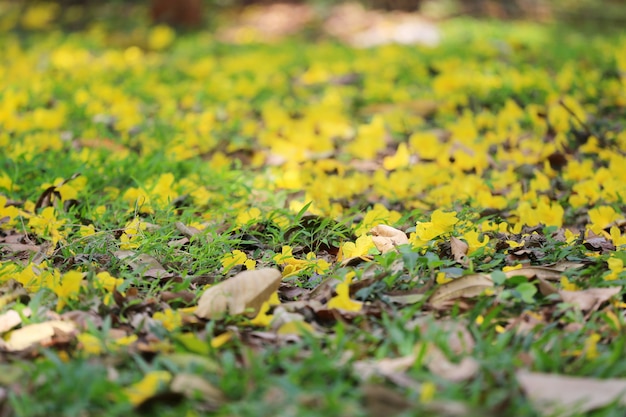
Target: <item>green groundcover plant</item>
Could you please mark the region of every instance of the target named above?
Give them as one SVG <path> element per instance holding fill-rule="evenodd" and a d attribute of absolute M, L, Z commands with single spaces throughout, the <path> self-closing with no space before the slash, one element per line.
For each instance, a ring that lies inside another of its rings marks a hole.
<path fill-rule="evenodd" d="M 594 36 L 527 23 L 494 23 L 454 20 L 441 24 L 442 40 L 438 46 L 390 45 L 358 49 L 324 38 L 311 43 L 304 34 L 266 44 L 243 32 L 236 43 L 224 43 L 211 32 L 178 33 L 166 26 L 141 25 L 116 31 L 97 20 L 79 32 L 64 32 L 47 23 L 52 9 L 45 2 L 29 9 L 22 24 L 30 30 L 11 31 L 11 12 L 0 19 L 0 416 L 221 415 L 225 416 L 506 415 L 622 415 L 626 385 L 624 291 L 626 251 L 626 36 Z"/>

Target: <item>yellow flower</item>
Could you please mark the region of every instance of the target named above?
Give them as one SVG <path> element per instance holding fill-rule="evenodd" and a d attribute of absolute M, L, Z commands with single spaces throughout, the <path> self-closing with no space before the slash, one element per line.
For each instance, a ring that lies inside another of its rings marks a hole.
<path fill-rule="evenodd" d="M 113 349 L 118 349 L 121 347 L 125 347 L 130 345 L 134 343 L 138 340 L 138 336 L 134 334 L 129 335 L 121 337 L 112 341 Z M 107 345 L 111 350 L 111 346 L 108 344 Z"/>
<path fill-rule="evenodd" d="M 618 213 L 610 206 L 600 206 L 589 210 L 588 212 L 591 223 L 588 227 L 596 234 L 601 234 L 604 228 L 608 227 L 613 222 L 622 218 L 622 215 Z"/>
<path fill-rule="evenodd" d="M 250 223 L 254 223 L 258 222 L 261 218 L 261 210 L 255 207 L 253 207 L 239 213 L 236 219 L 236 223 L 239 227 Z"/>
<path fill-rule="evenodd" d="M 99 355 L 103 353 L 104 347 L 101 340 L 97 337 L 91 334 L 87 333 L 82 333 L 76 336 L 79 343 L 79 349 L 86 353 L 90 355 Z"/>
<path fill-rule="evenodd" d="M 57 304 L 57 311 L 60 311 L 66 304 L 67 300 L 76 298 L 80 289 L 83 278 L 85 274 L 82 272 L 71 270 L 61 276 L 60 285 L 55 285 L 51 288 L 59 298 Z"/>
<path fill-rule="evenodd" d="M 442 151 L 442 147 L 437 136 L 433 133 L 421 132 L 415 132 L 409 138 L 409 142 L 413 151 L 418 152 L 420 159 L 431 160 L 435 160 Z"/>
<path fill-rule="evenodd" d="M 130 402 L 134 406 L 138 406 L 146 400 L 152 397 L 156 394 L 171 381 L 172 375 L 166 371 L 152 371 L 147 373 L 142 380 L 134 384 L 126 389 L 125 392 Z"/>
<path fill-rule="evenodd" d="M 21 189 L 20 188 L 20 187 L 13 183 L 11 179 L 6 173 L 2 172 L 1 174 L 0 172 L 0 188 L 3 188 L 10 191 L 17 190 Z M 0 196 L 1 199 L 3 197 L 1 196 Z"/>
<path fill-rule="evenodd" d="M 153 314 L 153 319 L 160 322 L 166 330 L 171 331 L 178 329 L 182 326 L 182 317 L 180 313 L 172 309 L 167 309 L 163 312 L 157 312 Z"/>
<path fill-rule="evenodd" d="M 601 336 L 597 333 L 593 333 L 585 340 L 584 347 L 584 354 L 586 359 L 592 360 L 598 357 L 599 355 L 597 347 L 598 342 L 601 340 Z"/>
<path fill-rule="evenodd" d="M 521 269 L 523 268 L 523 265 L 521 264 L 516 264 L 518 265 L 510 266 L 506 266 L 502 268 L 502 271 L 505 272 Z"/>
<path fill-rule="evenodd" d="M 581 289 L 575 283 L 571 283 L 568 279 L 567 277 L 563 276 L 560 279 L 561 287 L 563 290 L 570 291 L 578 291 Z"/>
<path fill-rule="evenodd" d="M 547 226 L 554 226 L 561 227 L 562 225 L 564 210 L 562 206 L 557 202 L 547 202 L 541 199 L 534 210 L 528 201 L 523 201 L 519 203 L 516 213 L 519 217 L 519 222 L 521 225 L 534 226 L 539 224 L 543 224 Z"/>
<path fill-rule="evenodd" d="M 282 335 L 288 335 L 292 334 L 294 335 L 315 334 L 315 329 L 308 322 L 302 321 L 294 320 L 296 321 L 289 321 L 282 324 L 276 331 L 277 334 Z"/>
<path fill-rule="evenodd" d="M 224 255 L 221 261 L 225 273 L 237 265 L 245 265 L 246 269 L 251 270 L 255 269 L 256 261 L 247 258 L 246 254 L 239 250 L 233 250 L 233 251 Z"/>
<path fill-rule="evenodd" d="M 386 130 L 384 120 L 379 114 L 371 120 L 370 124 L 359 126 L 358 133 L 348 146 L 346 150 L 352 155 L 358 158 L 365 159 L 373 159 L 377 153 L 385 148 L 386 142 L 385 144 Z"/>
<path fill-rule="evenodd" d="M 6 197 L 0 195 L 0 227 L 10 227 L 14 224 L 14 219 L 18 216 L 19 212 L 18 208 L 14 206 L 6 206 L 7 201 Z"/>
<path fill-rule="evenodd" d="M 210 343 L 212 348 L 216 349 L 222 346 L 226 343 L 232 339 L 232 333 L 227 331 L 227 332 L 221 334 L 213 338 Z"/>
<path fill-rule="evenodd" d="M 429 382 L 424 382 L 421 384 L 420 397 L 420 402 L 424 404 L 430 403 L 433 399 L 436 392 L 436 386 L 433 382 L 427 381 Z"/>
<path fill-rule="evenodd" d="M 604 276 L 604 280 L 614 280 L 619 279 L 619 275 L 624 271 L 624 263 L 622 259 L 612 256 L 607 260 L 610 272 Z"/>
<path fill-rule="evenodd" d="M 392 156 L 388 156 L 383 159 L 383 167 L 387 170 L 394 170 L 399 168 L 403 168 L 408 166 L 410 161 L 410 154 L 408 149 L 406 143 L 399 143 L 396 153 Z"/>
<path fill-rule="evenodd" d="M 349 294 L 349 286 L 351 281 L 355 274 L 352 272 L 346 275 L 344 282 L 338 284 L 335 290 L 337 295 L 328 301 L 328 308 L 333 309 L 339 309 L 349 311 L 361 311 L 363 303 L 350 299 Z"/>
<path fill-rule="evenodd" d="M 28 225 L 39 237 L 50 237 L 54 246 L 63 238 L 61 231 L 62 226 L 67 222 L 66 221 L 57 219 L 54 207 L 47 207 L 40 213 L 42 214 L 32 216 L 29 220 Z"/>
<path fill-rule="evenodd" d="M 175 178 L 172 173 L 166 173 L 161 175 L 160 175 L 156 183 L 152 188 L 150 194 L 157 206 L 162 208 L 169 204 L 178 197 L 178 193 L 173 189 Z"/>
<path fill-rule="evenodd" d="M 284 265 L 285 267 L 283 271 L 283 277 L 286 277 L 294 275 L 304 270 L 312 270 L 319 274 L 325 273 L 331 266 L 324 259 L 317 259 L 315 254 L 311 252 L 307 254 L 305 260 L 297 259 L 292 255 L 292 247 L 284 245 L 281 254 L 276 254 L 273 258 L 274 262 L 280 265 Z"/>
<path fill-rule="evenodd" d="M 444 272 L 438 272 L 436 278 L 436 280 L 437 284 L 442 285 L 452 281 L 454 279 L 446 277 L 446 273 Z"/>
<path fill-rule="evenodd" d="M 145 213 L 149 214 L 154 212 L 154 211 L 150 204 L 150 197 L 148 193 L 142 188 L 137 188 L 131 187 L 126 191 L 122 197 L 122 199 L 128 202 L 131 206 L 131 210 L 137 210 L 141 213 Z"/>
<path fill-rule="evenodd" d="M 173 29 L 168 26 L 164 25 L 158 25 L 151 30 L 149 34 L 148 43 L 150 49 L 157 50 L 161 50 L 166 48 L 172 44 L 175 39 L 176 35 Z"/>
<path fill-rule="evenodd" d="M 355 231 L 356 236 L 360 236 L 367 233 L 371 228 L 379 224 L 391 225 L 397 222 L 401 218 L 401 214 L 398 212 L 389 210 L 383 205 L 379 203 L 376 203 L 373 208 L 368 211 L 365 215 L 359 226 Z"/>
<path fill-rule="evenodd" d="M 147 225 L 138 218 L 135 218 L 130 222 L 125 225 L 124 231 L 120 237 L 120 241 L 121 243 L 120 248 L 124 250 L 129 250 L 138 248 L 140 245 L 140 241 L 142 237 L 142 233 L 141 232 L 147 228 Z"/>
<path fill-rule="evenodd" d="M 267 313 L 271 306 L 275 306 L 280 305 L 280 300 L 278 296 L 278 292 L 274 292 L 267 301 L 263 303 L 256 317 L 249 322 L 253 325 L 263 327 L 267 327 L 271 322 L 273 315 L 268 315 Z"/>
<path fill-rule="evenodd" d="M 464 233 L 463 236 L 464 240 L 468 243 L 468 255 L 470 255 L 478 249 L 487 245 L 490 239 L 487 235 L 483 235 L 482 241 L 478 239 L 479 234 L 476 230 L 471 230 Z"/>
<path fill-rule="evenodd" d="M 339 253 L 338 260 L 343 260 L 355 257 L 359 257 L 365 260 L 371 260 L 367 257 L 370 251 L 375 248 L 375 246 L 371 235 L 363 235 L 358 237 L 355 242 L 347 242 L 342 245 Z"/>
<path fill-rule="evenodd" d="M 416 229 L 415 233 L 411 235 L 410 241 L 416 246 L 421 246 L 438 237 L 453 230 L 455 224 L 459 221 L 456 216 L 456 212 L 445 212 L 439 208 L 432 213 L 430 222 L 418 222 L 416 225 Z"/>
<path fill-rule="evenodd" d="M 626 244 L 626 235 L 622 235 L 620 229 L 616 226 L 612 226 L 610 230 L 610 235 L 612 243 L 613 243 L 617 250 L 622 250 Z M 572 243 L 570 242 L 568 241 L 568 243 Z"/>
<path fill-rule="evenodd" d="M 537 206 L 535 210 L 535 217 L 536 221 L 545 225 L 546 226 L 555 226 L 560 227 L 562 226 L 564 211 L 563 207 L 557 202 L 553 201 L 549 203 L 549 204 L 543 201 L 540 201 Z"/>
<path fill-rule="evenodd" d="M 32 5 L 26 9 L 21 19 L 21 22 L 24 27 L 28 29 L 44 29 L 48 28 L 58 12 L 59 5 L 55 3 L 50 2 L 48 3 L 44 3 Z"/>
<path fill-rule="evenodd" d="M 116 278 L 110 275 L 109 272 L 104 271 L 97 274 L 95 278 L 95 284 L 97 288 L 104 289 L 107 293 L 103 300 L 105 305 L 110 305 L 112 301 L 112 294 L 115 289 L 119 286 L 123 284 L 124 280 L 120 278 Z"/>
<path fill-rule="evenodd" d="M 93 224 L 90 224 L 86 226 L 82 225 L 79 228 L 78 233 L 81 237 L 85 237 L 94 235 L 96 233 L 95 228 Z"/>

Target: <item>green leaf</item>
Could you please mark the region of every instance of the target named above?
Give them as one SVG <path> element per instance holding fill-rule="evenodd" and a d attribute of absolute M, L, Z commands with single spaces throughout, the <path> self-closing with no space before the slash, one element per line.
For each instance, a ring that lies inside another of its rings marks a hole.
<path fill-rule="evenodd" d="M 520 284 L 516 287 L 516 291 L 520 294 L 522 300 L 526 303 L 531 304 L 535 302 L 534 296 L 537 292 L 537 288 L 532 284 L 527 282 Z"/>

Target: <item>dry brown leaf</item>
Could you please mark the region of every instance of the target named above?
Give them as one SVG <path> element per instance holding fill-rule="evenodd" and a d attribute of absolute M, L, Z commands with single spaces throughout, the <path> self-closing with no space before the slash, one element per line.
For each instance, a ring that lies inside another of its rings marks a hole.
<path fill-rule="evenodd" d="M 408 305 L 415 304 L 419 302 L 424 299 L 425 295 L 420 292 L 410 291 L 406 291 L 401 293 L 395 294 L 384 294 L 386 299 L 393 303 L 404 305 Z"/>
<path fill-rule="evenodd" d="M 297 322 L 305 323 L 305 317 L 301 314 L 293 312 L 287 311 L 283 306 L 279 306 L 274 309 L 272 316 L 273 315 L 270 325 L 272 330 L 278 330 L 282 326 L 288 323 L 292 323 Z"/>
<path fill-rule="evenodd" d="M 21 314 L 16 311 L 12 309 L 0 315 L 0 334 L 5 332 L 17 326 L 22 323 L 22 317 L 29 317 L 31 313 L 30 308 L 26 308 L 22 310 Z"/>
<path fill-rule="evenodd" d="M 550 281 L 551 280 L 555 281 L 559 280 L 563 273 L 558 269 L 545 267 L 533 266 L 519 269 L 512 270 L 505 272 L 506 277 L 510 278 L 514 276 L 522 276 L 526 277 L 530 279 L 534 277 L 541 279 Z"/>
<path fill-rule="evenodd" d="M 73 333 L 76 329 L 76 325 L 72 322 L 56 320 L 46 322 L 28 325 L 21 328 L 10 333 L 8 339 L 3 343 L 0 339 L 0 344 L 6 351 L 18 351 L 26 349 L 38 343 L 48 343 L 57 331 L 65 333 Z"/>
<path fill-rule="evenodd" d="M 574 269 L 578 269 L 586 265 L 583 263 L 564 260 L 560 261 L 555 264 L 551 266 L 548 267 L 557 271 L 565 272 L 567 270 Z"/>
<path fill-rule="evenodd" d="M 366 384 L 361 388 L 363 396 L 364 405 L 368 413 L 368 416 L 394 416 L 414 408 L 414 405 L 402 395 L 394 391 L 390 388 L 382 385 Z"/>
<path fill-rule="evenodd" d="M 529 334 L 534 331 L 537 326 L 544 325 L 545 321 L 542 315 L 538 313 L 529 311 L 524 311 L 520 316 L 514 319 L 509 320 L 509 323 L 506 328 L 507 330 L 514 329 L 515 333 L 524 335 Z"/>
<path fill-rule="evenodd" d="M 189 226 L 186 225 L 181 222 L 176 222 L 175 225 L 176 229 L 182 233 L 185 236 L 189 238 L 196 235 L 200 233 L 200 230 L 197 229 L 193 227 Z"/>
<path fill-rule="evenodd" d="M 265 268 L 263 269 L 243 271 L 233 277 L 214 285 L 204 292 L 199 300 L 195 314 L 199 317 L 208 319 L 220 317 L 227 313 L 232 314 L 241 314 L 251 310 L 252 316 L 257 314 L 263 302 L 267 301 L 272 293 L 278 290 L 282 277 L 281 271 L 273 268 Z"/>
<path fill-rule="evenodd" d="M 33 252 L 38 252 L 42 248 L 38 245 L 29 244 L 15 243 L 0 243 L 0 250 L 11 253 L 22 252 L 27 252 L 25 251 Z"/>
<path fill-rule="evenodd" d="M 433 308 L 441 308 L 449 301 L 463 297 L 464 298 L 470 298 L 481 294 L 486 288 L 490 288 L 494 286 L 492 279 L 488 275 L 477 273 L 474 274 L 463 276 L 447 283 L 439 286 L 431 296 L 429 297 L 428 302 Z"/>
<path fill-rule="evenodd" d="M 78 148 L 95 148 L 104 149 L 108 151 L 115 152 L 124 152 L 128 149 L 121 144 L 115 141 L 109 139 L 103 138 L 92 139 L 82 138 L 74 140 L 73 145 Z"/>
<path fill-rule="evenodd" d="M 626 379 L 599 379 L 530 372 L 521 370 L 517 372 L 516 376 L 523 390 L 538 411 L 543 415 L 565 417 L 575 414 L 584 413 L 610 404 L 616 401 L 622 406 L 626 406 Z"/>
<path fill-rule="evenodd" d="M 597 310 L 601 304 L 607 301 L 612 297 L 620 293 L 623 287 L 619 286 L 618 287 L 600 288 L 594 288 L 578 291 L 570 291 L 562 290 L 558 292 L 562 300 L 566 303 L 574 305 L 583 311 Z"/>
<path fill-rule="evenodd" d="M 404 232 L 390 226 L 381 224 L 374 227 L 369 231 L 372 236 L 372 239 L 376 247 L 381 253 L 385 253 L 394 250 L 396 246 L 409 243 L 408 238 Z"/>
<path fill-rule="evenodd" d="M 415 353 L 407 356 L 395 358 L 384 358 L 379 360 L 355 361 L 353 365 L 357 375 L 364 380 L 367 380 L 374 375 L 387 376 L 393 374 L 406 372 L 415 362 L 416 358 Z"/>
<path fill-rule="evenodd" d="M 458 363 L 451 362 L 441 350 L 431 345 L 428 349 L 425 360 L 424 359 L 426 367 L 432 372 L 438 376 L 452 382 L 459 382 L 467 380 L 473 377 L 477 372 L 479 368 L 478 362 L 474 359 L 466 356 Z"/>
<path fill-rule="evenodd" d="M 137 254 L 136 252 L 127 250 L 120 250 L 113 253 L 117 258 L 125 262 L 130 268 L 146 277 L 157 278 L 165 278 L 172 277 L 174 274 L 166 270 L 160 263 L 160 262 L 150 255 L 141 253 Z"/>
<path fill-rule="evenodd" d="M 468 263 L 467 253 L 469 248 L 468 244 L 458 238 L 453 236 L 450 240 L 451 247 L 451 251 L 455 261 L 463 265 L 467 265 Z"/>
<path fill-rule="evenodd" d="M 549 295 L 558 293 L 559 290 L 552 284 L 549 281 L 542 278 L 537 277 L 537 279 L 539 291 L 542 295 L 547 296 Z"/>
<path fill-rule="evenodd" d="M 178 393 L 192 399 L 200 399 L 215 406 L 222 404 L 225 400 L 224 393 L 216 387 L 198 375 L 187 373 L 178 373 L 171 382 L 170 389 L 173 392 Z"/>
<path fill-rule="evenodd" d="M 456 355 L 469 354 L 475 348 L 475 343 L 468 329 L 468 325 L 466 321 L 446 320 L 433 320 L 427 316 L 422 316 L 410 321 L 406 323 L 405 328 L 409 331 L 414 331 L 415 328 L 419 328 L 422 334 L 435 331 L 445 334 L 447 339 L 446 342 L 449 349 Z"/>

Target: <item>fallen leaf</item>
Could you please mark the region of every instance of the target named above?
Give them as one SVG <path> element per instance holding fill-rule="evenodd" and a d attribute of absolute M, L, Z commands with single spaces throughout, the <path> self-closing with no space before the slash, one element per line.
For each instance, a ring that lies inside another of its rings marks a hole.
<path fill-rule="evenodd" d="M 174 276 L 174 274 L 165 270 L 165 269 L 160 263 L 160 262 L 150 255 L 142 253 L 137 254 L 136 252 L 127 250 L 120 250 L 113 253 L 117 258 L 125 262 L 130 268 L 146 277 L 157 278 L 168 278 Z"/>
<path fill-rule="evenodd" d="M 463 357 L 459 363 L 452 363 L 441 350 L 431 345 L 428 349 L 424 362 L 426 366 L 431 372 L 444 379 L 454 382 L 459 382 L 467 380 L 473 377 L 477 372 L 479 368 L 478 362 L 469 356 Z"/>
<path fill-rule="evenodd" d="M 0 341 L 0 346 L 9 351 L 18 351 L 26 349 L 36 344 L 48 343 L 54 336 L 57 331 L 65 333 L 73 333 L 77 330 L 75 324 L 71 322 L 58 320 L 54 320 L 46 322 L 33 324 L 23 327 L 10 333 L 6 342 Z"/>
<path fill-rule="evenodd" d="M 357 375 L 364 380 L 367 380 L 374 375 L 387 376 L 391 374 L 407 372 L 406 371 L 415 363 L 416 357 L 415 353 L 404 357 L 392 358 L 385 358 L 373 361 L 356 361 L 353 365 Z"/>
<path fill-rule="evenodd" d="M 509 324 L 506 328 L 507 330 L 514 329 L 515 333 L 524 335 L 529 334 L 534 331 L 537 326 L 546 324 L 544 318 L 539 314 L 535 312 L 528 311 L 524 311 L 520 316 L 514 319 L 510 320 Z"/>
<path fill-rule="evenodd" d="M 213 373 L 218 372 L 220 368 L 217 362 L 210 359 L 205 355 L 189 353 L 177 352 L 175 353 L 166 354 L 162 356 L 179 367 L 183 369 L 191 367 L 201 370 L 206 373 Z"/>
<path fill-rule="evenodd" d="M 405 291 L 401 293 L 389 294 L 390 293 L 384 294 L 385 298 L 390 302 L 402 305 L 409 305 L 417 303 L 423 300 L 425 296 L 422 292 L 417 292 L 414 290 L 411 291 Z"/>
<path fill-rule="evenodd" d="M 463 265 L 468 264 L 467 253 L 469 248 L 468 244 L 458 238 L 453 236 L 450 240 L 452 254 L 455 261 Z"/>
<path fill-rule="evenodd" d="M 198 375 L 187 373 L 180 373 L 175 376 L 170 385 L 170 391 L 181 394 L 188 398 L 202 400 L 214 406 L 222 404 L 225 400 L 224 394 L 220 390 L 200 376 Z"/>
<path fill-rule="evenodd" d="M 621 406 L 626 406 L 626 379 L 598 379 L 583 377 L 574 377 L 556 374 L 538 373 L 521 370 L 515 373 L 522 389 L 539 412 L 543 415 L 565 417 L 576 414 L 581 414 L 608 405 L 617 401 Z"/>
<path fill-rule="evenodd" d="M 176 222 L 175 225 L 176 229 L 182 233 L 186 237 L 190 238 L 200 233 L 201 233 L 201 231 L 193 227 L 189 226 L 186 225 L 181 222 Z"/>
<path fill-rule="evenodd" d="M 26 317 L 30 316 L 31 312 L 30 308 L 26 308 L 22 310 L 21 314 L 16 311 L 12 309 L 0 315 L 0 334 L 6 332 L 22 323 L 22 316 Z"/>
<path fill-rule="evenodd" d="M 494 284 L 491 278 L 484 274 L 477 273 L 460 277 L 438 287 L 429 298 L 428 302 L 432 307 L 437 309 L 441 308 L 449 301 L 463 297 L 468 298 L 474 297 L 481 294 L 486 288 L 492 288 Z"/>
<path fill-rule="evenodd" d="M 537 278 L 539 291 L 542 295 L 547 296 L 549 295 L 558 293 L 558 289 L 548 281 L 544 279 L 540 278 Z"/>
<path fill-rule="evenodd" d="M 372 240 L 377 248 L 381 253 L 385 253 L 394 250 L 396 246 L 409 243 L 408 238 L 404 232 L 400 230 L 387 225 L 380 224 L 374 227 L 369 231 L 372 236 Z"/>
<path fill-rule="evenodd" d="M 604 236 L 599 236 L 591 231 L 589 231 L 587 239 L 582 243 L 587 249 L 602 252 L 614 251 L 615 247 L 613 243 Z"/>
<path fill-rule="evenodd" d="M 594 288 L 578 291 L 572 291 L 562 290 L 558 292 L 564 303 L 572 304 L 584 312 L 597 310 L 601 304 L 607 301 L 612 297 L 620 293 L 623 287 L 619 286 L 618 287 L 600 288 Z"/>
<path fill-rule="evenodd" d="M 170 241 L 168 242 L 168 246 L 176 248 L 179 247 L 183 246 L 189 243 L 190 242 L 189 238 L 185 237 L 180 239 Z"/>
<path fill-rule="evenodd" d="M 560 271 L 563 272 L 567 270 L 574 269 L 578 269 L 586 265 L 585 264 L 585 263 L 562 260 L 564 261 L 560 261 L 553 265 L 548 268 L 550 268 L 556 271 Z"/>
<path fill-rule="evenodd" d="M 287 311 L 284 307 L 279 306 L 274 309 L 272 319 L 270 325 L 272 330 L 275 330 L 279 333 L 283 334 L 292 333 L 301 335 L 305 329 L 311 333 L 315 332 L 311 325 L 305 321 L 305 317 L 301 314 Z"/>
<path fill-rule="evenodd" d="M 95 148 L 104 149 L 108 151 L 121 153 L 127 151 L 127 148 L 121 144 L 112 140 L 105 138 L 90 139 L 84 138 L 79 138 L 74 141 L 73 145 L 78 148 Z"/>
<path fill-rule="evenodd" d="M 29 251 L 32 252 L 36 252 L 40 251 L 41 247 L 37 245 L 17 243 L 0 243 L 0 250 L 11 253 L 21 252 L 25 252 Z"/>
<path fill-rule="evenodd" d="M 414 408 L 414 405 L 402 395 L 385 386 L 380 385 L 367 384 L 360 389 L 362 389 L 364 404 L 369 416 L 373 417 L 384 416 L 394 416 Z"/>
<path fill-rule="evenodd" d="M 249 312 L 253 316 L 257 314 L 263 302 L 267 301 L 273 292 L 277 291 L 282 278 L 281 272 L 273 268 L 265 268 L 263 269 L 243 271 L 233 277 L 214 285 L 204 292 L 199 300 L 197 309 L 195 313 L 197 317 L 209 319 L 220 317 L 227 313 L 234 315 Z"/>
<path fill-rule="evenodd" d="M 519 269 L 516 269 L 505 272 L 506 277 L 510 278 L 514 276 L 522 276 L 526 277 L 530 279 L 536 277 L 540 279 L 548 280 L 548 281 L 552 280 L 556 281 L 559 280 L 562 275 L 562 271 L 556 268 L 541 267 L 537 266 L 532 266 Z"/>

